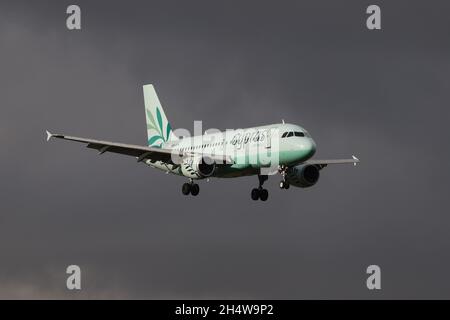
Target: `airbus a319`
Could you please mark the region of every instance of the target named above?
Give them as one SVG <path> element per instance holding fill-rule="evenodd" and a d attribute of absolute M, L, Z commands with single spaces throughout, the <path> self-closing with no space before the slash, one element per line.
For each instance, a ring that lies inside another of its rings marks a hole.
<path fill-rule="evenodd" d="M 181 190 L 184 195 L 198 196 L 200 189 L 197 180 L 213 178 L 232 178 L 257 175 L 259 183 L 250 193 L 252 199 L 266 201 L 268 197 L 268 191 L 262 186 L 271 174 L 281 174 L 280 189 L 287 189 L 291 186 L 302 188 L 311 187 L 318 182 L 321 170 L 329 165 L 336 164 L 356 164 L 360 161 L 354 156 L 348 159 L 317 160 L 312 158 L 316 151 L 316 144 L 309 133 L 299 125 L 284 123 L 275 124 L 236 130 L 230 130 L 189 137 L 178 137 L 174 132 L 166 116 L 152 84 L 143 86 L 148 145 L 143 146 L 82 138 L 47 132 L 47 141 L 54 138 L 84 143 L 89 148 L 98 150 L 99 154 L 108 152 L 121 154 L 137 158 L 137 162 L 174 174 L 188 178 L 188 182 L 184 183 Z"/>

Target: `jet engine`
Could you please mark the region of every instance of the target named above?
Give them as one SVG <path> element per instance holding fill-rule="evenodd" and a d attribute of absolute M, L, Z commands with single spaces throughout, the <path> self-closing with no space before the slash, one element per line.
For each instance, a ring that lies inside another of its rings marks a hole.
<path fill-rule="evenodd" d="M 210 177 L 214 172 L 216 168 L 216 164 L 213 160 L 208 157 L 202 156 L 204 157 L 194 157 L 186 158 L 182 161 L 181 168 L 183 174 L 188 177 L 193 178 L 203 178 Z"/>
<path fill-rule="evenodd" d="M 288 183 L 294 186 L 303 188 L 310 187 L 317 183 L 319 179 L 320 175 L 320 170 L 318 166 L 314 165 L 300 165 L 293 167 L 289 168 L 286 173 L 286 179 Z"/>

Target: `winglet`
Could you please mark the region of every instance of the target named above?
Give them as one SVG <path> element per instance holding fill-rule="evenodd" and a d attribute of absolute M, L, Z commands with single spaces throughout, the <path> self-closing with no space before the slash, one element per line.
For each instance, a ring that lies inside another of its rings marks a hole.
<path fill-rule="evenodd" d="M 358 165 L 356 164 L 360 162 L 360 160 L 355 156 L 353 154 L 352 157 L 354 161 L 354 166 Z"/>
<path fill-rule="evenodd" d="M 47 136 L 46 140 L 49 141 L 52 136 L 53 138 L 53 134 L 51 133 L 47 130 L 46 131 Z"/>

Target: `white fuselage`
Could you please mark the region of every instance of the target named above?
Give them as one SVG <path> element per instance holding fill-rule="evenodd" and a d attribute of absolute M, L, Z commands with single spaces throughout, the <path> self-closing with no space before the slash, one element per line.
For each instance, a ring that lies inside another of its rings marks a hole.
<path fill-rule="evenodd" d="M 172 150 L 179 155 L 206 154 L 229 159 L 233 161 L 233 165 L 215 170 L 212 176 L 217 177 L 231 177 L 258 174 L 261 168 L 283 165 L 294 165 L 305 161 L 313 156 L 316 148 L 315 143 L 306 130 L 299 126 L 290 124 L 276 124 L 265 126 L 211 133 L 199 136 L 185 137 L 176 141 L 167 142 L 163 147 Z M 154 162 L 146 161 L 148 165 L 165 171 L 195 179 L 206 178 L 193 169 L 193 157 L 186 157 L 188 161 L 178 165 L 158 161 Z"/>

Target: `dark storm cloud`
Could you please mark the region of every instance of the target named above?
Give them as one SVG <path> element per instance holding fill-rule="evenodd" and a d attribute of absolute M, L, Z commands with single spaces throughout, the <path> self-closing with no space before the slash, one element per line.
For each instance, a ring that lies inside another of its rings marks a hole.
<path fill-rule="evenodd" d="M 49 298 L 446 298 L 450 292 L 446 271 L 450 266 L 448 230 L 450 205 L 446 195 L 449 185 L 447 134 L 449 87 L 448 3 L 441 1 L 377 1 L 382 9 L 382 31 L 370 32 L 365 28 L 365 8 L 370 4 L 359 1 L 188 1 L 129 1 L 117 4 L 106 1 L 79 1 L 83 16 L 81 32 L 68 32 L 65 27 L 65 10 L 69 2 L 53 1 L 28 2 L 4 1 L 0 3 L 0 123 L 2 200 L 0 204 L 0 298 Z M 141 85 L 154 82 L 172 126 L 192 129 L 193 120 L 203 120 L 206 128 L 239 128 L 285 120 L 305 126 L 319 145 L 317 158 L 346 157 L 356 153 L 363 161 L 357 168 L 342 166 L 325 168 L 318 185 L 310 189 L 282 191 L 277 188 L 278 175 L 267 183 L 270 194 L 268 203 L 251 202 L 249 192 L 257 182 L 256 177 L 201 182 L 201 195 L 195 199 L 182 197 L 180 190 L 183 180 L 136 164 L 134 159 L 106 154 L 100 157 L 80 145 L 58 141 L 46 144 L 44 130 L 144 145 L 146 136 Z M 70 264 L 80 264 L 83 274 L 83 291 L 74 295 L 65 289 L 65 267 Z M 374 294 L 365 288 L 365 268 L 371 263 L 382 266 L 382 292 Z"/>

